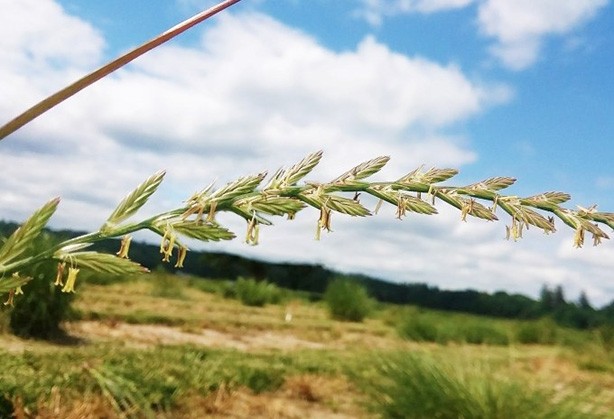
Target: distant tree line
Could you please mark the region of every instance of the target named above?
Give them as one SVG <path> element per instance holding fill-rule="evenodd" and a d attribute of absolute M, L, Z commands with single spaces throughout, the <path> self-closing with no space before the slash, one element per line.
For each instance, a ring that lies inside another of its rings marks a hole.
<path fill-rule="evenodd" d="M 204 252 L 192 251 L 184 263 L 183 272 L 202 277 L 224 280 L 235 280 L 240 277 L 253 278 L 257 280 L 266 280 L 280 287 L 308 292 L 315 299 L 320 299 L 331 281 L 341 276 L 360 282 L 376 300 L 396 304 L 410 304 L 433 309 L 454 311 L 505 318 L 528 319 L 550 316 L 558 323 L 565 326 L 586 329 L 606 324 L 614 324 L 614 300 L 608 305 L 598 310 L 592 307 L 584 292 L 577 302 L 566 301 L 562 286 L 551 288 L 544 285 L 538 300 L 519 294 L 509 294 L 502 291 L 491 294 L 474 290 L 443 290 L 435 286 L 422 283 L 394 283 L 362 275 L 344 275 L 316 264 L 273 263 L 250 259 L 237 255 L 218 252 Z M 163 268 L 171 272 L 176 270 L 173 265 L 162 263 L 157 246 L 138 242 L 133 242 L 130 251 L 130 258 L 153 270 Z M 111 253 L 116 252 L 119 247 L 118 240 L 111 240 L 100 243 L 95 249 Z M 0 221 L 0 236 L 6 236 L 17 228 L 17 224 Z M 60 239 L 66 239 L 82 233 L 67 230 L 52 231 Z"/>

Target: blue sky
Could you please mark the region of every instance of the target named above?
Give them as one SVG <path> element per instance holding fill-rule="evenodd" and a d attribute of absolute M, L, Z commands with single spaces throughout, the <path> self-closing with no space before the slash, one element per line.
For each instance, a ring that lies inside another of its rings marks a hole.
<path fill-rule="evenodd" d="M 323 149 L 326 157 L 313 176 L 319 180 L 332 177 L 360 162 L 381 154 L 393 157 L 380 178 L 395 178 L 423 164 L 458 168 L 462 171 L 455 183 L 472 182 L 493 176 L 514 176 L 519 180 L 507 193 L 524 196 L 555 189 L 571 193 L 569 208 L 598 204 L 601 211 L 614 211 L 614 171 L 610 149 L 614 141 L 614 76 L 614 9 L 608 0 L 342 0 L 245 0 L 61 105 L 3 142 L 0 209 L 1 218 L 21 220 L 46 200 L 59 194 L 64 199 L 53 225 L 59 227 L 96 228 L 124 193 L 159 168 L 168 169 L 167 182 L 147 211 L 168 209 L 215 179 L 219 185 L 238 176 L 294 163 L 311 151 Z M 362 272 L 395 281 L 419 281 L 454 289 L 506 290 L 536 296 L 543 283 L 563 285 L 572 299 L 583 289 L 597 306 L 614 299 L 612 243 L 575 250 L 572 245 L 573 232 L 560 225 L 557 234 L 546 237 L 533 230 L 519 243 L 503 241 L 506 218 L 496 223 L 460 222 L 458 213 L 439 206 L 441 214 L 431 217 L 411 215 L 400 224 L 392 210 L 366 220 L 335 218 L 334 231 L 316 243 L 312 238 L 316 213 L 307 211 L 293 223 L 281 222 L 263 233 L 261 246 L 250 247 L 238 240 L 204 248 L 237 252 L 263 259 L 317 263 L 348 272 Z M 84 1 L 68 0 L 0 0 L 0 79 L 0 121 L 8 120 L 51 92 L 210 5 L 213 1 L 183 0 Z M 244 226 L 240 220 L 224 219 L 241 237 Z"/>

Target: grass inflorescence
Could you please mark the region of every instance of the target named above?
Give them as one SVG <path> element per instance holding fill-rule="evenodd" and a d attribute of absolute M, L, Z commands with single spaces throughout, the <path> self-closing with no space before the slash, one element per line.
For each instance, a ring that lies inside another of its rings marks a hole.
<path fill-rule="evenodd" d="M 555 232 L 555 216 L 575 230 L 574 246 L 583 246 L 586 231 L 592 235 L 595 246 L 609 237 L 598 225 L 602 224 L 614 228 L 614 213 L 598 212 L 595 207 L 572 210 L 559 206 L 571 198 L 567 193 L 549 192 L 525 198 L 501 194 L 501 190 L 512 185 L 516 179 L 501 177 L 491 178 L 465 186 L 441 185 L 459 172 L 454 169 L 417 169 L 393 181 L 368 182 L 367 178 L 381 170 L 388 161 L 389 157 L 379 157 L 359 164 L 328 183 L 302 181 L 319 163 L 323 155 L 321 151 L 311 154 L 289 168 L 280 169 L 265 183 L 266 173 L 241 177 L 217 189 L 210 185 L 191 196 L 179 207 L 139 221 L 129 221 L 155 192 L 163 180 L 164 172 L 156 172 L 125 197 L 97 231 L 73 238 L 36 254 L 28 255 L 26 251 L 37 239 L 58 206 L 59 199 L 53 199 L 38 210 L 0 246 L 0 292 L 15 294 L 29 278 L 20 276 L 18 272 L 28 266 L 44 260 L 56 261 L 58 265 L 57 283 L 66 292 L 72 291 L 80 267 L 121 276 L 147 270 L 129 260 L 131 234 L 141 230 L 150 230 L 161 237 L 160 251 L 163 262 L 174 261 L 177 268 L 182 267 L 188 251 L 186 240 L 215 241 L 234 239 L 236 235 L 217 221 L 217 214 L 230 211 L 246 221 L 245 243 L 258 245 L 262 226 L 271 226 L 270 216 L 285 216 L 291 219 L 306 207 L 314 207 L 320 214 L 316 221 L 316 239 L 320 239 L 321 231 L 331 231 L 333 212 L 361 218 L 374 214 L 384 201 L 397 207 L 397 218 L 403 218 L 407 213 L 436 214 L 435 202 L 439 200 L 460 210 L 462 221 L 471 216 L 491 221 L 497 220 L 497 207 L 512 217 L 506 229 L 508 238 L 518 240 L 529 226 L 537 227 L 547 233 Z M 84 250 L 96 242 L 122 237 L 117 255 Z M 359 194 L 372 195 L 381 201 L 373 211 L 360 204 Z M 551 213 L 547 217 L 539 212 Z"/>

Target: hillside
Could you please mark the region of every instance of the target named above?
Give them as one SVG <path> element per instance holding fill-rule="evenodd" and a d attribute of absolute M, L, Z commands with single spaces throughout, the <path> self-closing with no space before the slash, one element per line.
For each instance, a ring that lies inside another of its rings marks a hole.
<path fill-rule="evenodd" d="M 559 324 L 579 328 L 591 328 L 608 323 L 614 323 L 614 302 L 598 310 L 593 308 L 587 300 L 576 303 L 565 301 L 562 288 L 550 289 L 544 287 L 540 301 L 518 294 L 509 294 L 503 291 L 492 294 L 473 290 L 443 290 L 435 286 L 422 283 L 394 283 L 381 279 L 358 274 L 344 275 L 319 265 L 268 262 L 246 258 L 239 255 L 216 252 L 191 251 L 181 272 L 205 278 L 222 278 L 234 280 L 240 277 L 246 277 L 269 281 L 283 288 L 308 292 L 317 300 L 333 278 L 345 276 L 363 284 L 371 296 L 382 302 L 398 304 L 410 304 L 433 309 L 462 312 L 503 318 L 532 319 L 547 315 L 553 317 Z M 161 269 L 172 272 L 177 270 L 170 265 L 161 262 L 157 246 L 141 242 L 132 242 L 130 254 L 131 258 L 152 270 Z M 114 254 L 119 248 L 118 240 L 110 240 L 96 245 L 95 249 Z M 68 238 L 84 233 L 70 230 L 47 231 L 59 240 Z M 6 236 L 17 228 L 17 224 L 0 221 L 0 235 Z"/>

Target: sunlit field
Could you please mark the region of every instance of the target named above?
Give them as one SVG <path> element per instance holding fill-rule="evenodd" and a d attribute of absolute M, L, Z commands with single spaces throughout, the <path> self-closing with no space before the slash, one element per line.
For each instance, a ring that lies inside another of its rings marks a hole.
<path fill-rule="evenodd" d="M 421 417 L 512 418 L 523 417 L 556 418 L 606 417 L 614 407 L 614 358 L 611 339 L 596 332 L 563 329 L 546 321 L 521 322 L 377 304 L 363 322 L 333 321 L 323 301 L 311 301 L 303 294 L 281 290 L 276 303 L 258 307 L 244 305 L 227 291 L 232 283 L 157 273 L 137 279 L 104 285 L 84 284 L 79 288 L 72 321 L 65 325 L 68 336 L 56 343 L 20 339 L 5 332 L 0 338 L 3 366 L 0 381 L 1 417 L 150 417 L 275 417 L 290 418 Z M 540 338 L 549 335 L 545 343 L 522 343 L 531 329 Z"/>

